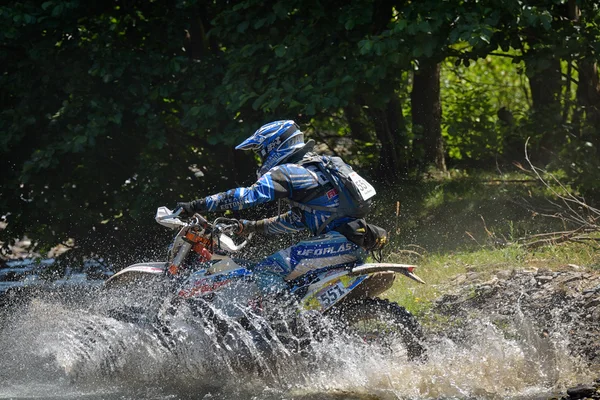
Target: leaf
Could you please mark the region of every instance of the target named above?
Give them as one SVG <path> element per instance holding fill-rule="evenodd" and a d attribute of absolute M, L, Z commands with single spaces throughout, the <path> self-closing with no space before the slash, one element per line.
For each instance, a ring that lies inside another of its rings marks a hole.
<path fill-rule="evenodd" d="M 252 107 L 254 110 L 258 110 L 264 103 L 264 102 L 268 95 L 268 92 L 266 92 L 261 95 L 253 102 Z"/>
<path fill-rule="evenodd" d="M 345 26 L 344 26 L 346 30 L 352 30 L 354 28 L 355 24 L 355 23 L 354 19 L 349 19 L 345 24 Z"/>
<path fill-rule="evenodd" d="M 423 54 L 423 50 L 421 46 L 418 45 L 413 48 L 412 55 L 414 58 L 418 58 Z"/>
<path fill-rule="evenodd" d="M 199 106 L 195 106 L 191 108 L 190 109 L 188 113 L 193 116 L 197 116 L 200 112 L 200 108 Z"/>
<path fill-rule="evenodd" d="M 552 17 L 548 11 L 544 11 L 540 17 L 540 20 L 545 30 L 549 31 L 551 28 Z"/>
<path fill-rule="evenodd" d="M 424 20 L 426 21 L 421 21 L 418 25 L 418 29 L 422 32 L 427 33 L 431 33 L 431 26 L 429 22 L 430 21 Z"/>
<path fill-rule="evenodd" d="M 283 57 L 286 53 L 286 46 L 282 45 L 279 45 L 275 47 L 275 53 L 277 57 Z"/>
<path fill-rule="evenodd" d="M 397 33 L 401 32 L 405 30 L 407 26 L 407 22 L 406 19 L 399 19 L 397 23 L 394 26 L 393 30 Z"/>
<path fill-rule="evenodd" d="M 237 26 L 237 32 L 242 33 L 244 33 L 247 29 L 249 25 L 249 20 L 245 20 Z"/>
<path fill-rule="evenodd" d="M 373 46 L 373 42 L 370 40 L 366 39 L 359 42 L 359 50 L 360 54 L 364 55 L 369 53 L 371 50 Z"/>
<path fill-rule="evenodd" d="M 254 29 L 260 29 L 267 21 L 267 19 L 265 18 L 263 18 L 258 20 L 253 24 Z"/>
<path fill-rule="evenodd" d="M 51 14 L 53 17 L 57 17 L 63 12 L 64 6 L 63 4 L 57 4 L 53 9 Z"/>
<path fill-rule="evenodd" d="M 293 85 L 287 81 L 283 81 L 281 84 L 281 85 L 286 92 L 290 93 L 294 93 L 295 91 L 295 89 Z"/>
<path fill-rule="evenodd" d="M 41 6 L 43 10 L 46 10 L 51 7 L 54 3 L 54 1 L 47 1 L 43 3 L 42 4 Z"/>

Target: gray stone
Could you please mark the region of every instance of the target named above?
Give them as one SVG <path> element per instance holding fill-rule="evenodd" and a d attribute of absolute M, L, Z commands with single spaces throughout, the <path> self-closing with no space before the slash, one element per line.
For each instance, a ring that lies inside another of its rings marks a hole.
<path fill-rule="evenodd" d="M 567 393 L 570 397 L 570 399 L 580 399 L 594 395 L 596 393 L 596 389 L 595 386 L 591 385 L 578 385 L 578 386 L 571 388 L 567 389 Z"/>
<path fill-rule="evenodd" d="M 595 298 L 587 301 L 584 305 L 585 308 L 591 308 L 600 305 L 600 298 Z"/>
<path fill-rule="evenodd" d="M 501 270 L 496 273 L 496 276 L 500 279 L 506 279 L 510 278 L 513 274 L 514 270 Z"/>
<path fill-rule="evenodd" d="M 552 276 L 546 275 L 540 275 L 542 276 L 537 276 L 536 278 L 539 283 L 543 284 L 553 280 L 554 279 Z"/>

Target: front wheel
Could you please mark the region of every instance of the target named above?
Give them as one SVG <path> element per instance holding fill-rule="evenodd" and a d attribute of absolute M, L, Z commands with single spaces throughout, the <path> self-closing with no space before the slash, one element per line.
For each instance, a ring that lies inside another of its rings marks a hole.
<path fill-rule="evenodd" d="M 389 347 L 395 340 L 400 339 L 406 348 L 409 360 L 425 359 L 425 349 L 423 345 L 423 333 L 420 325 L 414 316 L 403 307 L 394 302 L 378 298 L 367 298 L 353 301 L 344 305 L 339 311 L 338 318 L 348 334 L 358 337 L 362 341 L 379 345 L 383 347 Z"/>

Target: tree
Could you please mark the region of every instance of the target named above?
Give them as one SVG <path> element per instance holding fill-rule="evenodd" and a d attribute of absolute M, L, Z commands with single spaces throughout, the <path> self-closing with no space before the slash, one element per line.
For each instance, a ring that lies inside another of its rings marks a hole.
<path fill-rule="evenodd" d="M 0 15 L 4 29 L 0 34 L 1 52 L 0 137 L 0 167 L 4 172 L 1 178 L 1 206 L 9 225 L 1 234 L 5 243 L 26 233 L 48 245 L 73 238 L 88 251 L 115 255 L 115 247 L 127 251 L 120 243 L 128 241 L 132 247 L 148 241 L 148 235 L 152 236 L 152 211 L 158 204 L 176 201 L 178 193 L 196 193 L 200 182 L 191 182 L 189 168 L 196 163 L 206 176 L 204 182 L 216 181 L 221 176 L 218 170 L 230 160 L 213 153 L 211 146 L 221 141 L 231 142 L 236 139 L 210 134 L 236 128 L 236 122 L 219 118 L 220 105 L 212 99 L 199 97 L 198 93 L 214 91 L 223 67 L 217 52 L 209 42 L 203 43 L 208 51 L 189 58 L 183 49 L 185 43 L 185 30 L 191 31 L 199 11 L 195 3 L 164 4 L 162 8 L 146 2 L 106 2 L 92 6 L 76 1 L 47 1 L 40 6 L 38 2 L 26 1 L 3 6 Z M 131 234 L 139 229 L 146 231 L 147 235 Z"/>
<path fill-rule="evenodd" d="M 445 154 L 441 128 L 442 109 L 440 95 L 440 64 L 429 61 L 425 61 L 414 74 L 414 79 L 413 88 L 411 94 L 411 104 L 413 124 L 413 128 L 416 137 L 415 141 L 417 147 L 421 148 L 424 155 L 423 160 L 426 162 L 432 162 L 438 170 L 446 172 Z"/>

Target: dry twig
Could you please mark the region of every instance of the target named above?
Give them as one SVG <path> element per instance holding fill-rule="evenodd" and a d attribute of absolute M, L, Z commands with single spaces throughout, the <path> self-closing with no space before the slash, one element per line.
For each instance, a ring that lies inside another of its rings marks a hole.
<path fill-rule="evenodd" d="M 600 241 L 600 239 L 590 236 L 590 234 L 600 232 L 600 210 L 590 206 L 586 203 L 584 198 L 577 197 L 552 174 L 541 168 L 534 166 L 529 157 L 528 148 L 529 139 L 527 139 L 525 146 L 525 158 L 530 167 L 530 171 L 518 163 L 517 167 L 527 172 L 532 172 L 537 179 L 558 199 L 558 201 L 548 200 L 553 207 L 546 211 L 535 210 L 529 205 L 529 209 L 533 211 L 536 215 L 559 219 L 567 226 L 573 226 L 573 229 L 556 232 L 552 232 L 534 235 L 518 240 L 518 242 L 522 242 L 527 248 L 535 248 L 546 245 L 558 244 L 573 241 L 577 242 L 594 241 Z M 550 181 L 546 178 L 543 176 L 548 176 Z M 526 200 L 525 203 L 530 204 Z"/>

